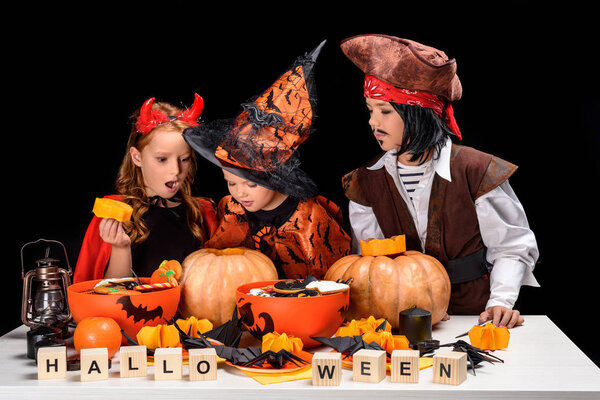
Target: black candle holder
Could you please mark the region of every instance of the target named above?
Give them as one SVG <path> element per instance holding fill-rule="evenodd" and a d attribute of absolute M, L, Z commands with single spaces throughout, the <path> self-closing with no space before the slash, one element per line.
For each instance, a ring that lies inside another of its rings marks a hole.
<path fill-rule="evenodd" d="M 430 311 L 414 307 L 404 310 L 399 313 L 399 334 L 406 336 L 413 348 L 422 342 L 432 339 L 432 319 Z"/>

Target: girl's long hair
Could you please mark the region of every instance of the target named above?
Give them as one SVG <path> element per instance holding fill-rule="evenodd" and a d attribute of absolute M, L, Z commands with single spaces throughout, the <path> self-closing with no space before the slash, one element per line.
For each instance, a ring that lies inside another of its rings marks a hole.
<path fill-rule="evenodd" d="M 115 183 L 116 192 L 124 196 L 123 201 L 131 205 L 133 209 L 131 221 L 124 223 L 124 227 L 134 245 L 145 241 L 150 233 L 142 218 L 149 208 L 149 199 L 146 193 L 143 175 L 141 169 L 134 164 L 130 155 L 130 148 L 134 147 L 141 151 L 152 139 L 154 131 L 159 128 L 172 130 L 181 133 L 191 125 L 176 119 L 160 124 L 147 134 L 140 134 L 135 127 L 135 122 L 139 114 L 139 109 L 131 117 L 133 121 L 132 128 L 127 145 L 126 153 L 121 164 Z M 191 151 L 191 166 L 188 174 L 177 193 L 185 204 L 187 224 L 192 234 L 200 241 L 201 245 L 207 240 L 203 227 L 203 218 L 197 201 L 190 193 L 196 170 L 196 161 L 195 152 Z M 162 102 L 155 102 L 152 108 L 163 112 L 167 115 L 176 115 L 182 110 L 170 104 Z"/>

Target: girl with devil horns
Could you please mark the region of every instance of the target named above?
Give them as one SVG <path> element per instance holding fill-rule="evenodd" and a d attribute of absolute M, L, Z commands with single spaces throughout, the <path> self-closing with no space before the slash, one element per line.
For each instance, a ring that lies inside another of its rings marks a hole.
<path fill-rule="evenodd" d="M 529 228 L 524 210 L 508 182 L 508 178 L 516 171 L 516 166 L 495 156 L 452 143 L 453 136 L 461 140 L 461 133 L 455 120 L 451 103 L 461 98 L 462 88 L 456 72 L 456 62 L 437 49 L 410 40 L 384 35 L 371 34 L 352 37 L 340 43 L 343 53 L 365 73 L 364 90 L 373 135 L 384 152 L 372 162 L 345 175 L 342 181 L 346 195 L 349 199 L 349 213 L 354 243 L 360 239 L 389 237 L 401 234 L 406 236 L 407 249 L 421 251 L 440 260 L 445 267 L 451 282 L 450 314 L 479 314 L 480 322 L 491 320 L 497 325 L 512 327 L 524 322 L 519 312 L 513 308 L 522 285 L 539 286 L 532 272 L 539 256 L 534 234 Z"/>
<path fill-rule="evenodd" d="M 166 102 L 154 102 L 154 98 L 148 99 L 132 117 L 135 120 L 115 185 L 118 194 L 106 196 L 130 204 L 133 209 L 131 220 L 123 223 L 112 219 L 99 218 L 94 216 L 85 234 L 74 274 L 74 282 L 95 279 L 131 276 L 131 269 L 139 276 L 150 276 L 164 259 L 175 259 L 181 262 L 187 255 L 201 247 L 216 227 L 216 214 L 212 200 L 191 197 L 191 186 L 195 173 L 195 154 L 182 137 L 182 132 L 186 129 L 198 125 L 198 120 L 203 108 L 203 99 L 195 93 L 195 101 L 189 109 L 182 110 Z"/>

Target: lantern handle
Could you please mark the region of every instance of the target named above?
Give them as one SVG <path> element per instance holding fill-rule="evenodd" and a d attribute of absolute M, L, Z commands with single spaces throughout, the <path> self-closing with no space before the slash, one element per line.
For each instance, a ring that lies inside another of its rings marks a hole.
<path fill-rule="evenodd" d="M 71 276 L 72 272 L 68 258 L 68 256 L 64 244 L 59 241 L 55 240 L 49 240 L 41 238 L 40 239 L 24 244 L 21 248 L 21 259 L 22 275 L 22 279 L 26 278 L 25 277 L 25 272 L 23 260 L 23 249 L 27 246 L 29 245 L 38 243 L 44 241 L 42 242 L 51 243 L 56 243 L 61 245 L 63 249 L 68 270 L 68 275 Z M 47 248 L 46 251 L 46 257 L 48 256 L 49 252 L 49 248 Z"/>

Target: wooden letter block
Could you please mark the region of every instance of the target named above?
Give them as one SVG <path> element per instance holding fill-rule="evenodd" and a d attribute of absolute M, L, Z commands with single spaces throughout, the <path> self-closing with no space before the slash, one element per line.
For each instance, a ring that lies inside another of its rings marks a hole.
<path fill-rule="evenodd" d="M 341 353 L 316 352 L 313 356 L 312 363 L 312 384 L 319 386 L 340 386 L 342 373 Z"/>
<path fill-rule="evenodd" d="M 155 380 L 176 380 L 182 378 L 182 347 L 175 347 L 173 348 L 156 348 L 154 355 L 154 362 Z"/>
<path fill-rule="evenodd" d="M 419 350 L 393 350 L 391 357 L 391 374 L 390 381 L 396 383 L 418 383 L 419 377 Z"/>
<path fill-rule="evenodd" d="M 40 347 L 37 352 L 38 379 L 53 379 L 66 378 L 67 365 L 66 360 L 66 346 L 55 346 L 53 347 Z"/>
<path fill-rule="evenodd" d="M 108 365 L 108 348 L 90 348 L 88 349 L 81 349 L 80 354 L 80 365 L 81 381 L 95 381 L 108 379 L 109 374 L 108 373 L 109 368 Z"/>
<path fill-rule="evenodd" d="M 362 349 L 353 354 L 353 380 L 364 382 L 377 383 L 383 380 L 386 375 L 386 353 L 382 350 L 374 350 Z"/>
<path fill-rule="evenodd" d="M 458 385 L 466 380 L 467 370 L 467 355 L 463 352 L 448 351 L 444 352 L 440 352 L 433 356 L 433 382 L 436 383 Z"/>
<path fill-rule="evenodd" d="M 191 381 L 212 380 L 217 380 L 217 356 L 214 348 L 206 348 L 202 349 L 189 349 L 189 378 Z"/>
<path fill-rule="evenodd" d="M 145 345 L 140 345 L 136 346 L 122 346 L 120 349 L 120 378 L 135 377 L 143 377 L 147 375 L 147 349 Z"/>

